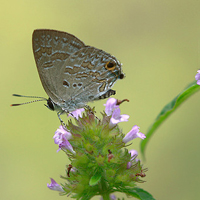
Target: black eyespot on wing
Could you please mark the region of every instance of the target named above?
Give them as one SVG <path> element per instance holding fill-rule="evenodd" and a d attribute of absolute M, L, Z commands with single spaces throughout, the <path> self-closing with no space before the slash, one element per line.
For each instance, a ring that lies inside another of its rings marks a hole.
<path fill-rule="evenodd" d="M 75 83 L 74 82 L 72 86 L 75 88 L 77 87 L 77 84 Z"/>
<path fill-rule="evenodd" d="M 107 68 L 112 68 L 114 65 L 114 63 L 110 62 L 107 64 Z"/>
<path fill-rule="evenodd" d="M 116 66 L 116 63 L 113 61 L 108 61 L 105 66 L 106 69 L 109 70 L 114 70 Z"/>

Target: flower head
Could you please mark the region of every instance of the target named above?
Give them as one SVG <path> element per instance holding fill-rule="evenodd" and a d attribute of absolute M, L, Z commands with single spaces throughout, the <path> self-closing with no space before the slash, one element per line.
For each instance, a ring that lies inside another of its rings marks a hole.
<path fill-rule="evenodd" d="M 120 108 L 117 108 L 113 111 L 112 116 L 110 120 L 110 124 L 109 125 L 111 129 L 114 125 L 115 125 L 120 122 L 128 121 L 129 115 L 124 115 L 126 114 L 120 115 Z"/>
<path fill-rule="evenodd" d="M 113 112 L 114 109 L 119 107 L 119 105 L 117 105 L 117 99 L 113 98 L 109 98 L 106 103 L 105 105 L 104 103 L 105 109 L 105 114 L 106 112 L 107 116 L 111 116 Z"/>
<path fill-rule="evenodd" d="M 200 70 L 196 71 L 198 72 L 195 76 L 196 81 L 197 79 L 197 84 L 200 85 Z"/>
<path fill-rule="evenodd" d="M 70 164 L 66 166 L 66 171 L 65 175 L 60 177 L 68 181 L 62 185 L 62 189 L 53 179 L 51 184 L 47 184 L 49 188 L 60 191 L 64 190 L 64 194 L 79 198 L 89 199 L 88 194 L 101 195 L 105 197 L 110 195 L 110 199 L 116 200 L 117 198 L 109 193 L 113 191 L 119 186 L 125 190 L 131 187 L 135 187 L 137 182 L 143 182 L 140 178 L 144 175 L 141 174 L 143 167 L 140 161 L 136 161 L 137 152 L 134 149 L 129 152 L 126 148 L 124 143 L 128 141 L 121 130 L 116 124 L 120 122 L 127 121 L 130 117 L 127 115 L 121 115 L 120 110 L 116 103 L 116 99 L 111 99 L 110 102 L 113 103 L 108 110 L 107 115 L 104 111 L 102 114 L 102 119 L 97 118 L 94 114 L 96 110 L 87 109 L 82 117 L 77 120 L 69 120 L 65 127 L 60 126 L 56 132 L 54 138 L 55 143 L 60 146 L 59 147 L 58 151 L 63 150 L 71 162 Z M 132 130 L 127 135 L 134 133 L 131 139 L 138 137 L 142 137 L 138 126 L 134 126 Z M 127 100 L 118 100 L 117 104 L 118 104 Z M 103 185 L 107 184 L 107 191 L 105 191 Z M 111 116 L 108 115 L 110 111 Z"/>
<path fill-rule="evenodd" d="M 48 184 L 47 182 L 47 187 L 52 190 L 63 192 L 64 192 L 63 188 L 53 179 L 51 177 L 51 184 Z"/>
<path fill-rule="evenodd" d="M 126 143 L 138 137 L 142 138 L 140 139 L 145 139 L 146 137 L 143 133 L 139 132 L 139 128 L 136 124 L 135 127 L 134 125 L 130 132 L 126 134 L 127 135 L 123 138 L 123 142 Z"/>
<path fill-rule="evenodd" d="M 80 116 L 82 119 L 82 112 L 86 111 L 85 110 L 84 108 L 79 108 L 81 109 L 78 109 L 69 113 L 68 116 L 71 116 L 77 119 L 77 121 Z"/>

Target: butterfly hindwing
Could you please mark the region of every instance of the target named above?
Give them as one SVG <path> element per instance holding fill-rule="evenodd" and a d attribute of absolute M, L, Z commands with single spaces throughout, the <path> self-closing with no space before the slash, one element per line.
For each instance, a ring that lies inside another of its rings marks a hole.
<path fill-rule="evenodd" d="M 86 103 L 95 99 L 99 96 L 107 92 L 111 87 L 118 77 L 114 72 L 109 70 L 105 68 L 106 63 L 110 61 L 116 62 L 116 70 L 121 71 L 120 66 L 117 65 L 117 61 L 114 57 L 107 53 L 94 47 L 87 46 L 82 48 L 76 52 L 70 55 L 70 56 L 65 62 L 60 73 L 59 88 L 58 93 L 61 98 L 65 100 L 76 99 L 76 98 L 85 103 Z"/>

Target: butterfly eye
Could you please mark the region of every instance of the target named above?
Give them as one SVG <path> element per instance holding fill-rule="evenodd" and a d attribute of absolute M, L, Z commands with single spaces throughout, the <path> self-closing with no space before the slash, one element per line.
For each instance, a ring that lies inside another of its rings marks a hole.
<path fill-rule="evenodd" d="M 50 110 L 54 111 L 55 109 L 55 107 L 53 101 L 49 98 L 47 101 L 47 105 L 44 106 L 48 107 Z"/>
<path fill-rule="evenodd" d="M 115 69 L 116 65 L 117 64 L 113 61 L 108 61 L 105 66 L 105 67 L 107 70 L 111 70 L 111 71 Z"/>

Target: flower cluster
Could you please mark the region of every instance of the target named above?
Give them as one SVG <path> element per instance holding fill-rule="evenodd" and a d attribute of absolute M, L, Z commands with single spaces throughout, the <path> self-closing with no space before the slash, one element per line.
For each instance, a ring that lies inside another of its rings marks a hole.
<path fill-rule="evenodd" d="M 59 191 L 65 194 L 70 194 L 74 196 L 71 196 L 77 198 L 84 197 L 89 200 L 93 196 L 98 195 L 105 196 L 105 190 L 112 200 L 112 193 L 118 191 L 122 191 L 128 187 L 134 187 L 136 182 L 144 182 L 139 178 L 145 176 L 144 172 L 147 169 L 142 169 L 141 161 L 136 158 L 138 154 L 136 150 L 129 151 L 125 148 L 127 143 L 132 140 L 139 137 L 139 138 L 144 139 L 145 135 L 139 131 L 139 127 L 136 125 L 133 126 L 130 132 L 124 135 L 118 126 L 118 123 L 128 121 L 129 116 L 121 113 L 119 106 L 123 101 L 119 101 L 113 98 L 107 100 L 105 107 L 105 112 L 101 114 L 103 116 L 101 120 L 94 115 L 94 110 L 87 110 L 83 113 L 84 109 L 78 109 L 71 114 L 77 124 L 75 125 L 70 118 L 66 127 L 60 126 L 55 133 L 54 137 L 54 141 L 59 147 L 58 151 L 63 150 L 68 156 L 71 163 L 66 170 L 66 175 L 61 178 L 68 179 L 68 182 L 61 186 L 56 183 L 52 178 L 51 183 L 47 185 L 50 189 Z"/>

